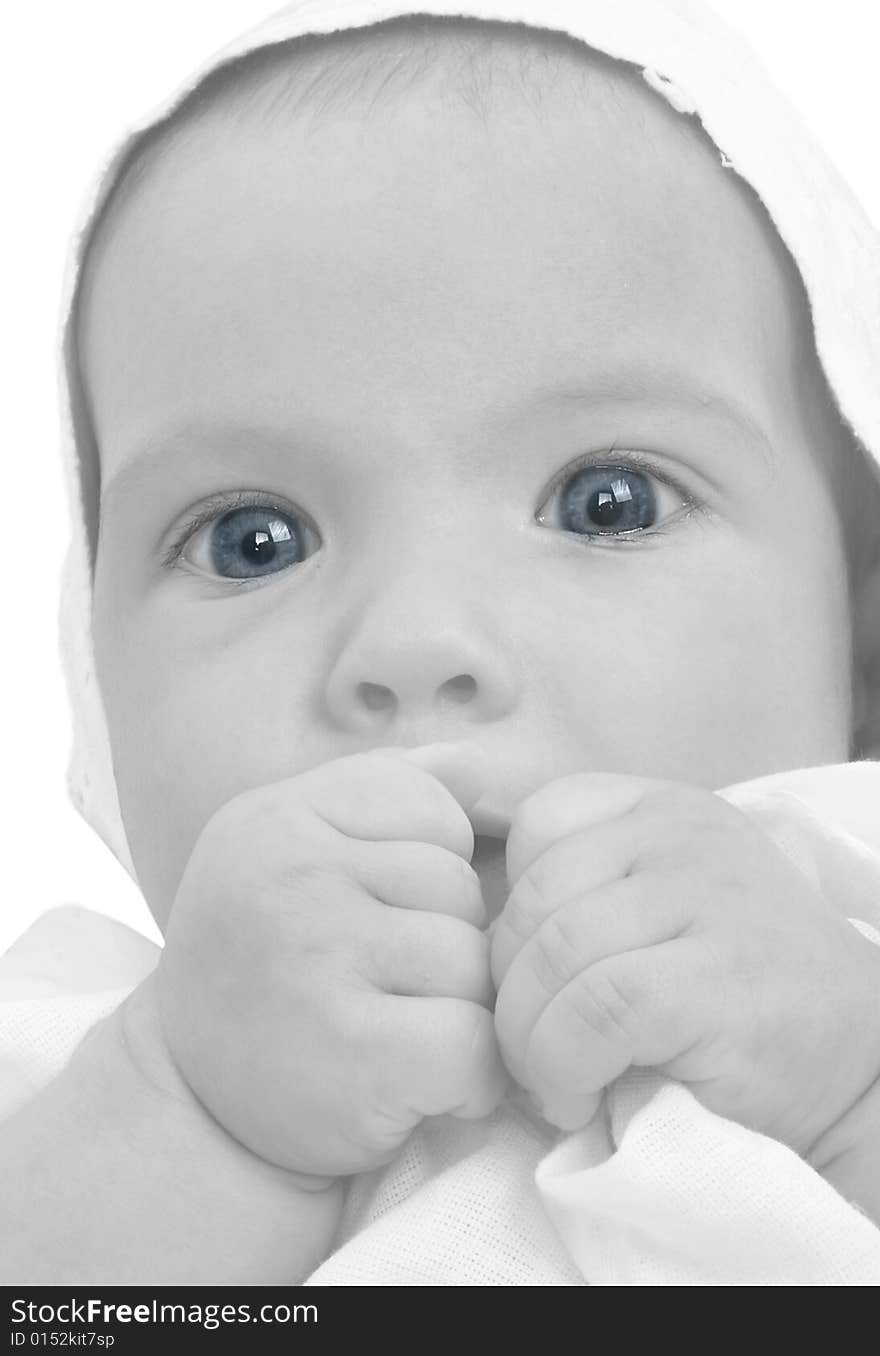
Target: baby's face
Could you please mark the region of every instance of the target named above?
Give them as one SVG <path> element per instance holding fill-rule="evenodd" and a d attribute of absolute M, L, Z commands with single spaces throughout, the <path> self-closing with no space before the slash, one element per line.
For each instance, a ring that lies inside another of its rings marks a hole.
<path fill-rule="evenodd" d="M 102 462 L 101 532 L 95 584 L 95 643 L 123 813 L 138 877 L 161 923 L 202 825 L 235 794 L 369 747 L 471 738 L 487 752 L 491 781 L 483 803 L 502 825 L 520 799 L 551 779 L 579 770 L 633 773 L 715 787 L 780 769 L 848 758 L 851 718 L 849 609 L 841 528 L 821 463 L 822 418 L 806 317 L 786 256 L 741 185 L 686 123 L 649 92 L 622 85 L 616 100 L 597 90 L 594 107 L 548 98 L 538 115 L 516 101 L 487 119 L 417 90 L 389 111 L 257 127 L 208 126 L 162 161 L 108 234 L 82 314 L 81 345 Z M 503 891 L 498 853 L 485 852 L 485 880 L 496 909 Z"/>

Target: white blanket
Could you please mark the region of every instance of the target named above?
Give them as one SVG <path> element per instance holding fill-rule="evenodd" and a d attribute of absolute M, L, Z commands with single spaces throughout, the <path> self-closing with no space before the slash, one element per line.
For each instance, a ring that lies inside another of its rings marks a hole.
<path fill-rule="evenodd" d="M 336 1249 L 306 1284 L 318 1285 L 804 1285 L 880 1283 L 880 1231 L 789 1148 L 704 1110 L 687 1089 L 645 1071 L 632 1071 L 611 1089 L 606 1114 L 577 1134 L 560 1136 L 515 1099 L 478 1124 L 442 1117 L 423 1122 L 391 1166 L 352 1180 Z M 872 942 L 880 942 L 880 762 L 866 762 L 783 774 L 741 784 L 719 793 L 757 820 L 815 885 L 827 893 Z M 9 1114 L 64 1065 L 84 1032 L 119 1002 L 127 991 L 117 983 L 125 944 L 123 930 L 106 920 L 106 929 L 116 930 L 120 966 L 90 977 L 91 992 L 79 992 L 74 964 L 66 994 L 47 981 L 40 957 L 51 944 L 50 931 L 24 966 L 0 960 L 0 1114 Z"/>

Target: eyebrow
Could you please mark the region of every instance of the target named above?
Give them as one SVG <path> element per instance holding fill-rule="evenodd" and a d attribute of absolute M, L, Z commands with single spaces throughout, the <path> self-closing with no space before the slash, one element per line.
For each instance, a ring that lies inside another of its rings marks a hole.
<path fill-rule="evenodd" d="M 773 460 L 773 447 L 767 435 L 745 406 L 716 390 L 690 387 L 678 371 L 671 373 L 613 370 L 587 385 L 570 382 L 536 388 L 512 409 L 507 408 L 502 423 L 513 423 L 527 412 L 552 404 L 598 407 L 615 403 L 672 409 L 688 415 L 701 414 L 724 424 L 756 449 L 769 471 Z M 296 437 L 292 429 L 249 419 L 218 420 L 196 415 L 156 429 L 135 445 L 135 449 L 101 486 L 100 500 L 102 509 L 107 500 L 120 493 L 167 458 L 195 441 L 260 444 L 268 451 L 289 450 Z"/>
<path fill-rule="evenodd" d="M 291 429 L 247 419 L 235 418 L 220 420 L 207 416 L 194 415 L 157 428 L 133 443 L 133 450 L 106 480 L 101 481 L 100 502 L 102 508 L 108 499 L 125 491 L 162 464 L 168 457 L 175 458 L 194 442 L 209 443 L 215 447 L 223 442 L 238 445 L 243 441 L 260 444 L 268 451 L 290 450 L 295 435 Z"/>
<path fill-rule="evenodd" d="M 708 387 L 694 388 L 677 372 L 652 371 L 647 374 L 640 369 L 636 371 L 615 372 L 612 377 L 584 386 L 574 383 L 550 386 L 535 392 L 536 403 L 569 403 L 589 406 L 608 404 L 616 401 L 678 410 L 685 414 L 701 414 L 723 423 L 750 442 L 761 455 L 769 470 L 773 460 L 773 446 L 766 432 L 746 407 L 726 394 Z"/>

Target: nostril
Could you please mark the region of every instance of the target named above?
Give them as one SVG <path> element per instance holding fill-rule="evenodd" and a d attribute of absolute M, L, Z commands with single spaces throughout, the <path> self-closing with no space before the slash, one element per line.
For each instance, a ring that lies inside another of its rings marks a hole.
<path fill-rule="evenodd" d="M 477 686 L 475 679 L 470 674 L 461 674 L 443 683 L 437 692 L 439 696 L 453 702 L 462 704 L 471 701 L 476 694 Z"/>
<path fill-rule="evenodd" d="M 367 709 L 374 711 L 391 711 L 396 705 L 396 697 L 392 690 L 386 686 L 367 682 L 358 683 L 357 694 L 359 699 Z"/>

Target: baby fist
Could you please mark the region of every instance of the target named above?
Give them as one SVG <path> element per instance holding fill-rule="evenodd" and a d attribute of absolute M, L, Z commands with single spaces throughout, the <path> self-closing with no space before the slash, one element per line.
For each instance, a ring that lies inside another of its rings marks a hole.
<path fill-rule="evenodd" d="M 552 782 L 520 805 L 508 839 L 507 862 L 511 892 L 493 938 L 492 969 L 497 989 L 496 1028 L 505 1063 L 552 1123 L 575 1130 L 593 1118 L 604 1088 L 631 1066 L 649 1066 L 688 1085 L 708 1108 L 806 1151 L 880 1075 L 880 951 L 855 930 L 835 903 L 821 896 L 756 824 L 713 792 L 685 785 L 610 774 L 580 774 Z"/>

